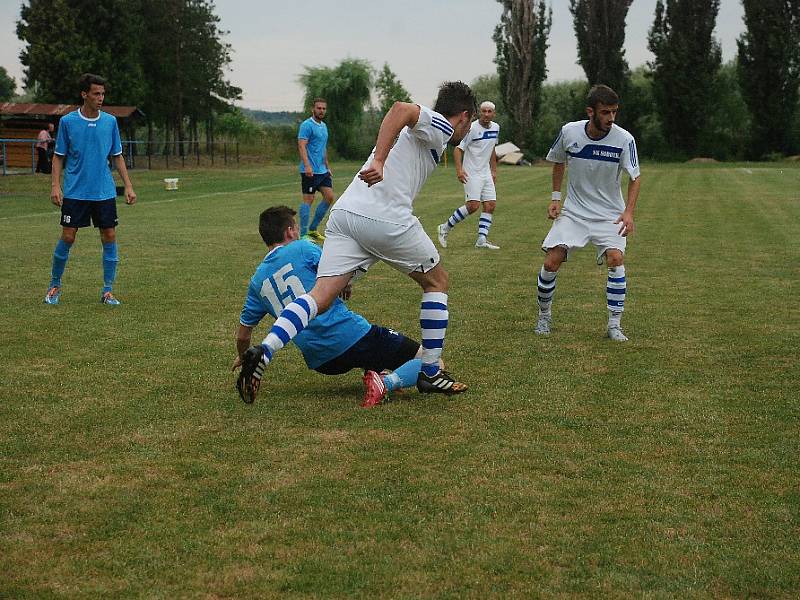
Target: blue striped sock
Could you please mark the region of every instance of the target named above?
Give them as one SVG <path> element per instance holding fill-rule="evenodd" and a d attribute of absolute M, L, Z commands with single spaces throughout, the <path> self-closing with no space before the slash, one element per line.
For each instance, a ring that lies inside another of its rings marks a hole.
<path fill-rule="evenodd" d="M 452 229 L 457 224 L 465 219 L 469 214 L 466 205 L 462 205 L 462 206 L 455 210 L 451 216 L 448 219 L 446 223 L 448 230 Z"/>
<path fill-rule="evenodd" d="M 548 271 L 542 266 L 538 277 L 537 288 L 537 297 L 539 306 L 540 314 L 550 314 L 552 301 L 556 286 L 556 282 L 557 272 L 552 272 Z"/>
<path fill-rule="evenodd" d="M 624 265 L 619 265 L 621 266 L 608 268 L 607 295 L 607 306 L 609 313 L 609 326 L 619 326 L 622 312 L 624 311 L 624 305 L 626 294 L 626 282 L 625 269 Z"/>
<path fill-rule="evenodd" d="M 63 275 L 72 245 L 65 242 L 61 239 L 59 239 L 56 245 L 53 256 L 50 287 L 61 287 L 61 279 Z"/>
<path fill-rule="evenodd" d="M 319 202 L 315 211 L 314 217 L 309 228 L 311 230 L 316 230 L 319 225 L 324 217 L 330 205 L 324 201 Z"/>
<path fill-rule="evenodd" d="M 310 206 L 304 202 L 300 206 L 298 211 L 300 219 L 300 235 L 301 237 L 307 234 L 308 230 L 310 215 Z"/>
<path fill-rule="evenodd" d="M 422 298 L 420 316 L 422 347 L 422 365 L 421 370 L 430 376 L 435 375 L 439 370 L 439 360 L 442 354 L 449 315 L 447 306 L 448 294 L 440 292 L 424 292 Z"/>
<path fill-rule="evenodd" d="M 479 219 L 478 230 L 478 236 L 484 238 L 488 237 L 489 230 L 491 226 L 493 218 L 492 213 L 482 212 Z"/>
<path fill-rule="evenodd" d="M 265 349 L 265 362 L 268 363 L 271 359 L 273 354 L 282 348 L 306 327 L 310 321 L 316 317 L 318 308 L 315 300 L 308 294 L 304 294 L 287 305 L 281 312 L 262 343 Z"/>
<path fill-rule="evenodd" d="M 114 242 L 103 242 L 102 261 L 103 265 L 104 283 L 102 293 L 111 292 L 116 275 L 117 267 L 119 261 L 117 244 L 115 240 Z"/>

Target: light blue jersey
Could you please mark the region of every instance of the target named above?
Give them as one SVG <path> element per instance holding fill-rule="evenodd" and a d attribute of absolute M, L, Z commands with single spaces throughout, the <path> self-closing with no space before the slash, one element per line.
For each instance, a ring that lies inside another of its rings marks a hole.
<path fill-rule="evenodd" d="M 277 318 L 286 305 L 313 288 L 316 281 L 318 264 L 322 249 L 313 243 L 305 240 L 298 240 L 272 250 L 257 269 L 250 282 L 247 296 L 240 317 L 240 324 L 254 328 L 267 313 Z M 371 326 L 367 320 L 348 309 L 344 302 L 337 298 L 330 309 L 309 322 L 308 326 L 292 340 L 299 347 L 309 368 L 314 369 L 347 351 L 369 331 Z"/>
<path fill-rule="evenodd" d="M 315 175 L 328 173 L 328 170 L 325 161 L 326 148 L 328 139 L 328 131 L 325 123 L 315 121 L 312 116 L 301 123 L 298 134 L 298 140 L 307 140 L 306 151 Z M 304 173 L 305 168 L 302 160 L 300 160 L 299 169 L 300 173 Z"/>
<path fill-rule="evenodd" d="M 77 110 L 63 117 L 59 124 L 54 154 L 65 157 L 63 197 L 75 200 L 108 200 L 116 197 L 115 185 L 108 161 L 108 156 L 117 156 L 123 152 L 116 118 L 109 114 L 101 111 L 96 119 L 88 119 Z"/>

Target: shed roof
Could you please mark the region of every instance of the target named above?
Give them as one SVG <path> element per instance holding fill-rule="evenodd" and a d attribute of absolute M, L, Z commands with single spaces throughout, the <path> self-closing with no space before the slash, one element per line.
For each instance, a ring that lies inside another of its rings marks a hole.
<path fill-rule="evenodd" d="M 15 103 L 7 102 L 5 103 L 0 103 L 0 116 L 64 116 L 80 107 L 76 104 L 53 104 L 31 103 Z M 133 117 L 140 117 L 145 115 L 135 106 L 106 106 L 104 105 L 101 110 L 110 114 L 115 117 L 125 119 Z"/>

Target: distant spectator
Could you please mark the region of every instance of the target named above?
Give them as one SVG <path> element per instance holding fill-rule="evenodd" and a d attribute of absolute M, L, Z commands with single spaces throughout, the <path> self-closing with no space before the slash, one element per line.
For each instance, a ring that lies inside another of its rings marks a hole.
<path fill-rule="evenodd" d="M 51 160 L 49 151 L 53 141 L 52 134 L 54 130 L 54 125 L 48 122 L 47 126 L 40 131 L 37 137 L 36 149 L 38 157 L 36 169 L 36 173 L 41 173 L 50 174 L 52 169 Z"/>

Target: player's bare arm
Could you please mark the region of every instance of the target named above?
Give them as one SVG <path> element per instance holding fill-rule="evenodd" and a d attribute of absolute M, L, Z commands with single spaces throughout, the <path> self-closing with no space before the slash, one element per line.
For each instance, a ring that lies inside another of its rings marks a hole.
<path fill-rule="evenodd" d="M 304 139 L 298 139 L 298 149 L 302 163 L 303 161 L 304 168 L 304 174 L 309 177 L 313 176 L 313 169 L 309 160 L 307 150 L 308 140 Z"/>
<path fill-rule="evenodd" d="M 454 152 L 454 160 L 455 162 L 457 179 L 463 184 L 466 184 L 469 178 L 468 174 L 463 170 L 463 158 L 464 152 L 460 147 L 455 147 Z"/>
<path fill-rule="evenodd" d="M 419 118 L 420 108 L 417 104 L 401 102 L 396 102 L 385 116 L 381 124 L 378 135 L 373 159 L 367 167 L 359 173 L 359 178 L 371 186 L 383 180 L 383 166 L 396 139 L 404 127 L 414 128 Z"/>
<path fill-rule="evenodd" d="M 243 355 L 251 345 L 252 327 L 247 326 L 240 324 L 237 332 L 236 339 L 237 355 L 233 363 L 232 371 L 234 371 L 240 367 L 242 363 L 242 357 Z"/>
<path fill-rule="evenodd" d="M 51 202 L 55 205 L 60 207 L 63 203 L 63 196 L 61 184 L 61 176 L 64 158 L 57 154 L 53 155 L 51 178 Z"/>
<path fill-rule="evenodd" d="M 496 183 L 497 175 L 497 156 L 495 151 L 492 151 L 490 158 L 490 170 L 492 178 L 493 183 Z"/>
<path fill-rule="evenodd" d="M 135 204 L 137 197 L 132 185 L 127 169 L 123 155 L 121 154 L 114 157 L 116 168 L 122 178 L 125 188 L 125 193 L 126 203 L 130 205 Z"/>
<path fill-rule="evenodd" d="M 561 197 L 561 188 L 566 167 L 565 163 L 554 163 L 552 173 L 552 188 L 553 192 L 551 201 L 548 207 L 548 218 L 554 220 L 560 215 L 561 205 L 560 199 Z"/>
<path fill-rule="evenodd" d="M 640 188 L 641 176 L 635 179 L 630 181 L 628 186 L 626 207 L 624 211 L 615 222 L 620 224 L 619 234 L 624 237 L 634 232 L 635 226 L 633 216 L 636 203 L 637 202 Z"/>

